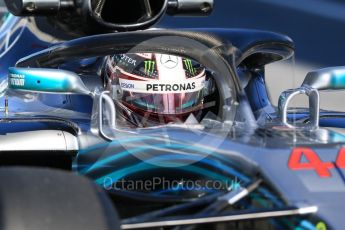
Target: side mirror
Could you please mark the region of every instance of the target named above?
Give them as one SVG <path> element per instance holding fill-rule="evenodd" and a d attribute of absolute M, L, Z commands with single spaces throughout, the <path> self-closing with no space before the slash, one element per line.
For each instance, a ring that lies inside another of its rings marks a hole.
<path fill-rule="evenodd" d="M 345 89 L 345 66 L 341 67 L 334 67 L 326 68 L 314 71 L 308 73 L 303 82 L 302 85 L 308 87 L 319 90 L 340 90 Z"/>
<path fill-rule="evenodd" d="M 25 68 L 17 68 L 11 67 L 9 69 L 8 82 L 8 86 L 10 89 L 23 91 L 36 92 L 48 93 L 67 94 L 75 94 L 90 95 L 92 94 L 89 89 L 85 86 L 83 82 L 77 74 L 69 71 L 61 70 L 57 69 Z"/>
<path fill-rule="evenodd" d="M 99 94 L 91 92 L 85 85 L 79 76 L 75 73 L 68 71 L 56 69 L 32 68 L 20 68 L 10 67 L 9 69 L 8 82 L 8 88 L 13 90 L 20 91 L 44 93 L 65 94 L 76 94 L 93 96 L 94 102 L 94 109 L 93 114 L 96 114 L 93 119 L 93 129 L 102 137 L 107 140 L 113 140 L 105 134 L 103 130 L 103 108 L 104 110 L 103 102 L 106 105 L 109 112 L 110 121 L 109 121 L 111 128 L 116 128 L 116 123 L 115 119 L 116 115 L 115 107 L 111 97 L 109 96 L 107 91 L 104 91 Z"/>

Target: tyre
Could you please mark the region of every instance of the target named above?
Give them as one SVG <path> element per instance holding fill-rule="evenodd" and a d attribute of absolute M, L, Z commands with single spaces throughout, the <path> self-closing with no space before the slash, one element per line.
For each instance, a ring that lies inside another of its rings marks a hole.
<path fill-rule="evenodd" d="M 105 193 L 89 180 L 85 178 L 69 172 L 47 169 L 30 168 L 8 167 L 0 168 L 0 229 L 5 230 L 35 230 L 39 229 L 50 230 L 83 230 L 94 229 L 101 230 L 120 229 L 119 220 L 115 209 Z"/>

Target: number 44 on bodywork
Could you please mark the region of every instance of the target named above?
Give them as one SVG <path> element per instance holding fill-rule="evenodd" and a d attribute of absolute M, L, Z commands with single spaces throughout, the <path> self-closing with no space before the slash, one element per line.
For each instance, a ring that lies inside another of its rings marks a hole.
<path fill-rule="evenodd" d="M 339 151 L 337 157 L 334 162 L 326 162 L 322 161 L 316 152 L 310 148 L 306 147 L 297 147 L 293 149 L 288 162 L 288 167 L 292 170 L 313 170 L 317 173 L 319 177 L 327 178 L 332 176 L 330 169 L 337 168 L 345 169 L 345 147 L 342 147 Z M 308 161 L 302 162 L 303 156 Z"/>

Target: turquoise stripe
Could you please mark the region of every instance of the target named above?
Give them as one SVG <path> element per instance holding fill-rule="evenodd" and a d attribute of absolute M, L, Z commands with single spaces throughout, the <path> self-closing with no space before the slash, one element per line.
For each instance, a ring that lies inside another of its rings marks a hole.
<path fill-rule="evenodd" d="M 100 160 L 96 162 L 88 169 L 86 169 L 86 173 L 88 173 L 91 171 L 111 162 L 119 159 L 128 155 L 137 153 L 143 151 L 143 150 L 152 149 L 156 147 L 163 147 L 173 149 L 191 149 L 195 150 L 196 148 L 193 146 L 189 146 L 177 144 L 173 144 L 169 145 L 165 144 L 160 144 L 158 145 L 150 146 L 146 146 L 138 147 L 134 149 L 127 150 L 114 154 L 111 156 L 104 159 Z M 200 153 L 204 153 L 211 154 L 212 152 L 211 150 L 207 151 L 204 149 L 197 149 Z M 202 150 L 204 151 L 199 151 Z"/>
<path fill-rule="evenodd" d="M 104 183 L 110 181 L 106 179 L 111 177 L 113 183 L 119 180 L 129 174 L 141 172 L 154 169 L 161 168 L 161 167 L 143 162 L 139 163 L 130 167 L 124 168 L 115 172 L 106 175 L 99 178 L 95 180 L 96 183 L 105 187 L 108 187 L 112 185 L 111 183 Z M 216 179 L 223 181 L 225 181 L 229 180 L 229 178 L 215 173 L 211 171 L 194 166 L 190 166 L 186 167 L 181 167 L 180 170 L 185 171 L 193 172 L 207 177 L 210 178 L 210 177 Z"/>
<path fill-rule="evenodd" d="M 308 221 L 307 220 L 303 220 L 300 224 L 300 226 L 304 227 L 301 229 L 310 230 L 316 230 L 316 226 Z"/>

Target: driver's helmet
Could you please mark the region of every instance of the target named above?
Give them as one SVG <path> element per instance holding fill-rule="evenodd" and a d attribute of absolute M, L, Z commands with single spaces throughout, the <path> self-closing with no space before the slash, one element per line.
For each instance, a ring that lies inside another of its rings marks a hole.
<path fill-rule="evenodd" d="M 205 68 L 201 65 L 193 60 L 187 58 L 170 55 L 154 53 L 137 53 L 135 54 L 124 54 L 109 56 L 106 59 L 104 72 L 106 88 L 111 91 L 114 100 L 117 106 L 121 108 L 125 115 L 126 119 L 130 121 L 137 126 L 151 126 L 157 124 L 166 124 L 172 122 L 184 122 L 192 113 L 195 117 L 202 110 L 204 95 L 206 91 L 206 77 Z"/>

